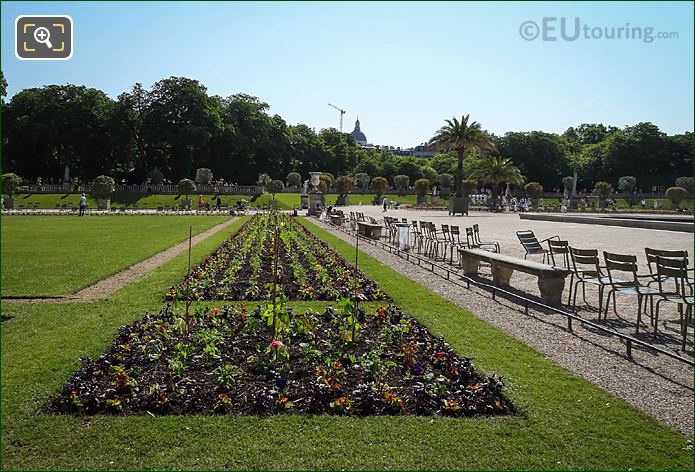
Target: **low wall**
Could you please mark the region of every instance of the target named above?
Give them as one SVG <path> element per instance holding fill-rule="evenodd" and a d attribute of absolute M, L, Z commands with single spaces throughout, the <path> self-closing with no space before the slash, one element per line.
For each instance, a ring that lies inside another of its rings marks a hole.
<path fill-rule="evenodd" d="M 619 217 L 592 215 L 541 214 L 531 213 L 519 213 L 520 219 L 543 221 L 548 221 L 597 225 L 615 226 L 637 228 L 663 230 L 682 232 L 689 233 L 694 233 L 694 227 L 692 217 L 688 221 L 684 218 L 674 217 L 671 222 L 662 217 L 660 220 L 652 220 L 642 216 L 638 216 L 630 217 L 626 215 Z"/>

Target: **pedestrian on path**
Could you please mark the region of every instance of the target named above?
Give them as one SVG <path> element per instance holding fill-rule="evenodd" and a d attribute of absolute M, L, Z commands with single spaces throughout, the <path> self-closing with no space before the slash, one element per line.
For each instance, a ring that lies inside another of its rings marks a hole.
<path fill-rule="evenodd" d="M 79 216 L 83 216 L 85 212 L 86 206 L 86 197 L 85 193 L 82 193 L 80 198 L 79 207 Z"/>

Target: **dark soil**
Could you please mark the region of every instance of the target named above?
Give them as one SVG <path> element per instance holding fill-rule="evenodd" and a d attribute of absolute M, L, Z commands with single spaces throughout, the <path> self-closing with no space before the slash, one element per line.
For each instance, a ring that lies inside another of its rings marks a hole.
<path fill-rule="evenodd" d="M 496 377 L 483 377 L 476 372 L 470 358 L 461 358 L 442 340 L 431 335 L 427 329 L 394 306 L 380 307 L 373 313 L 356 312 L 360 326 L 353 341 L 349 302 L 341 301 L 339 309 L 329 308 L 323 313 L 297 314 L 287 311 L 285 329 L 278 334 L 281 344 L 271 348 L 272 331 L 261 307 L 247 313 L 245 307 L 214 309 L 185 316 L 168 306 L 158 314 L 147 314 L 139 321 L 122 328 L 112 346 L 96 360 L 82 359 L 82 367 L 47 406 L 47 411 L 67 413 L 155 414 L 164 415 L 233 413 L 247 415 L 268 415 L 286 413 L 326 413 L 352 415 L 443 415 L 460 416 L 510 414 L 515 408 L 504 394 L 502 380 Z"/>

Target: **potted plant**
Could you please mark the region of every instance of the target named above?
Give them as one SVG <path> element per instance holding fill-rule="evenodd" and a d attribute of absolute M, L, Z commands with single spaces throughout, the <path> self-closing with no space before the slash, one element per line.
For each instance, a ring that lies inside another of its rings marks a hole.
<path fill-rule="evenodd" d="M 181 206 L 187 209 L 191 210 L 191 204 L 190 195 L 196 192 L 197 188 L 195 182 L 189 179 L 185 178 L 179 181 L 177 185 L 177 189 L 180 195 L 185 195 L 185 199 L 182 203 Z"/>
<path fill-rule="evenodd" d="M 533 210 L 536 211 L 538 207 L 540 197 L 542 196 L 543 191 L 543 187 L 540 183 L 536 182 L 529 182 L 524 186 L 524 190 L 526 194 L 531 200 L 531 205 Z"/>
<path fill-rule="evenodd" d="M 272 198 L 271 207 L 277 209 L 278 203 L 275 197 L 276 193 L 282 192 L 284 188 L 284 183 L 280 180 L 271 180 L 266 186 L 267 191 L 272 194 Z"/>
<path fill-rule="evenodd" d="M 386 178 L 382 177 L 376 177 L 372 179 L 371 184 L 372 189 L 376 192 L 376 204 L 382 204 L 382 196 L 388 187 L 388 182 Z"/>
<path fill-rule="evenodd" d="M 417 203 L 419 204 L 426 203 L 427 199 L 427 193 L 429 192 L 430 182 L 428 179 L 419 179 L 414 182 L 414 187 L 417 194 Z"/>
<path fill-rule="evenodd" d="M 336 181 L 336 188 L 338 193 L 338 197 L 336 201 L 336 205 L 341 206 L 345 206 L 349 205 L 348 194 L 353 190 L 354 186 L 354 181 L 352 176 L 339 176 Z"/>
<path fill-rule="evenodd" d="M 4 207 L 7 209 L 16 209 L 16 200 L 13 198 L 22 182 L 22 178 L 14 173 L 7 173 L 2 175 L 2 190 L 4 194 L 8 195 L 8 198 L 4 200 Z"/>
<path fill-rule="evenodd" d="M 409 187 L 410 179 L 407 175 L 396 175 L 393 180 L 395 186 L 398 191 L 398 196 L 402 196 L 405 194 L 405 190 Z"/>
<path fill-rule="evenodd" d="M 110 197 L 115 190 L 115 181 L 111 176 L 101 175 L 94 179 L 91 186 L 91 192 L 97 199 L 98 209 L 110 210 Z"/>
<path fill-rule="evenodd" d="M 449 199 L 449 214 L 454 215 L 458 213 L 467 214 L 468 198 L 463 192 L 463 163 L 466 153 L 473 150 L 482 151 L 487 150 L 496 152 L 496 147 L 478 123 L 474 121 L 469 123 L 469 115 L 465 115 L 459 120 L 455 117 L 450 120 L 446 120 L 447 124 L 438 130 L 434 137 L 430 139 L 429 145 L 433 147 L 456 152 L 457 156 L 457 167 L 455 177 L 455 195 Z"/>
<path fill-rule="evenodd" d="M 599 200 L 599 208 L 605 208 L 607 199 L 609 199 L 613 192 L 613 188 L 611 184 L 607 182 L 603 181 L 597 181 L 594 186 L 594 193 L 598 196 Z"/>
<path fill-rule="evenodd" d="M 686 198 L 687 194 L 687 189 L 680 187 L 671 187 L 666 190 L 666 196 L 672 203 L 672 209 L 677 210 L 679 209 L 679 203 Z"/>

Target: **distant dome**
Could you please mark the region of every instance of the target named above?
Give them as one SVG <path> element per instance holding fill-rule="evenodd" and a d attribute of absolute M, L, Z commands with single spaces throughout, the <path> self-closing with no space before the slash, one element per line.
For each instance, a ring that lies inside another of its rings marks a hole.
<path fill-rule="evenodd" d="M 367 143 L 367 139 L 365 135 L 360 129 L 360 123 L 358 118 L 355 123 L 355 127 L 353 131 L 350 133 L 355 139 L 358 144 L 366 145 Z"/>

